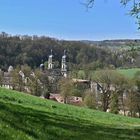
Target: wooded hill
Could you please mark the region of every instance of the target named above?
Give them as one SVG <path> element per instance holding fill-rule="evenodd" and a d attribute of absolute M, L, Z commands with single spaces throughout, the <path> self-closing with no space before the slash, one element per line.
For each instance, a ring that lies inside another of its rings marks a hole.
<path fill-rule="evenodd" d="M 57 39 L 44 36 L 39 37 L 37 36 L 30 36 L 26 35 L 20 36 L 21 35 L 16 36 L 12 36 L 3 32 L 0 35 L 0 68 L 4 70 L 6 70 L 10 64 L 11 65 L 13 66 L 27 64 L 33 68 L 39 67 L 43 60 L 43 62 L 47 61 L 48 57 L 52 48 L 53 52 L 54 58 L 54 63 L 56 63 L 58 68 L 59 66 L 60 68 L 60 63 L 63 52 L 65 49 L 67 52 L 67 57 L 68 65 L 70 70 L 75 69 L 91 69 L 91 70 L 99 68 L 110 67 L 116 68 L 119 67 L 138 67 L 140 64 L 138 63 L 140 58 L 140 49 L 138 48 L 134 48 L 135 43 L 134 45 L 130 44 L 131 48 L 133 49 L 117 51 L 116 50 L 112 50 L 106 47 L 99 47 L 97 44 L 93 45 L 86 43 L 81 42 L 83 41 L 71 41 L 59 40 Z"/>
<path fill-rule="evenodd" d="M 131 46 L 139 46 L 140 48 L 140 39 L 119 39 L 115 40 L 110 40 L 96 41 L 83 40 L 82 42 L 84 42 L 84 43 L 92 45 L 93 43 L 93 45 L 97 45 L 101 47 L 108 46 L 112 47 L 116 46 L 120 47 Z"/>

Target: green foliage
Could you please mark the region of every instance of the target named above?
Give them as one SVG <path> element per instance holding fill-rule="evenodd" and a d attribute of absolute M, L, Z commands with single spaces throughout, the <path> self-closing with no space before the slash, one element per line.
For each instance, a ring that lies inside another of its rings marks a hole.
<path fill-rule="evenodd" d="M 12 78 L 12 81 L 13 89 L 20 91 L 24 91 L 24 83 L 22 77 L 19 73 L 20 72 L 20 68 L 18 65 L 14 71 L 13 70 L 11 74 Z"/>
<path fill-rule="evenodd" d="M 117 71 L 122 74 L 129 78 L 133 78 L 138 71 L 140 71 L 140 68 L 132 68 L 130 69 L 118 69 Z"/>
<path fill-rule="evenodd" d="M 31 67 L 30 67 L 26 64 L 24 65 L 22 65 L 21 68 L 22 72 L 24 73 L 25 77 L 29 77 L 31 73 Z"/>
<path fill-rule="evenodd" d="M 61 140 L 78 140 L 76 139 L 85 140 L 125 140 L 123 139 L 132 140 L 139 140 L 140 130 L 140 119 L 136 119 L 127 117 L 114 115 L 109 113 L 105 113 L 93 110 L 77 107 L 69 105 L 65 105 L 51 101 L 39 98 L 29 95 L 21 93 L 14 91 L 4 89 L 0 89 L 0 139 L 5 140 L 36 140 L 34 139 L 41 140 L 56 140 L 54 139 Z"/>
<path fill-rule="evenodd" d="M 48 69 L 48 61 L 45 61 L 44 63 L 45 69 Z"/>
<path fill-rule="evenodd" d="M 42 91 L 42 84 L 40 80 L 41 78 L 41 72 L 38 70 L 37 69 L 34 73 L 36 74 L 34 75 L 30 75 L 29 79 L 30 77 L 29 85 L 31 92 L 31 94 L 37 96 L 41 96 L 43 94 Z"/>
<path fill-rule="evenodd" d="M 79 70 L 78 73 L 78 77 L 76 78 L 82 79 L 86 79 L 86 75 L 84 71 L 85 70 Z"/>
<path fill-rule="evenodd" d="M 69 101 L 69 97 L 72 96 L 72 95 L 74 91 L 73 92 L 74 88 L 74 85 L 71 79 L 67 78 L 62 78 L 64 79 L 61 79 L 59 83 L 60 87 L 60 93 L 64 100 L 64 103 L 68 103 Z"/>
<path fill-rule="evenodd" d="M 111 113 L 118 114 L 119 110 L 118 99 L 118 94 L 115 93 L 111 95 L 111 99 L 110 110 Z"/>
<path fill-rule="evenodd" d="M 72 94 L 73 96 L 82 97 L 82 93 L 83 93 L 81 90 L 74 86 L 72 92 Z"/>
<path fill-rule="evenodd" d="M 92 91 L 87 90 L 85 93 L 84 101 L 85 105 L 89 108 L 94 109 L 96 108 L 96 100 L 95 93 L 90 92 Z"/>

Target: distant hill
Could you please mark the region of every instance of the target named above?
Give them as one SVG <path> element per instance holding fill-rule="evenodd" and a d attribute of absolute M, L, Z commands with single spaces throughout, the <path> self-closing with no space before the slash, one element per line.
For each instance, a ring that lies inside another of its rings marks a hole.
<path fill-rule="evenodd" d="M 29 95 L 14 91 L 4 89 L 0 88 L 0 139 L 3 140 L 139 140 L 140 136 L 140 119 L 125 117 L 108 113 L 105 113 L 98 111 L 73 106 L 69 105 L 60 104 L 56 102 L 43 99 L 39 98 Z"/>
<path fill-rule="evenodd" d="M 101 46 L 112 46 L 112 47 L 116 46 L 120 47 L 119 46 L 123 47 L 121 46 L 128 46 L 133 45 L 140 46 L 140 39 L 120 39 L 116 40 L 109 40 L 97 41 L 83 40 L 81 42 L 92 45 Z"/>

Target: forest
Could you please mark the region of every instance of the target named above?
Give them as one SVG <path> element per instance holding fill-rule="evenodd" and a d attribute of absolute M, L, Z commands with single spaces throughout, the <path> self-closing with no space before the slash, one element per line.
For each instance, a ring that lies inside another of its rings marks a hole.
<path fill-rule="evenodd" d="M 70 71 L 75 70 L 85 69 L 86 70 L 93 70 L 105 68 L 109 68 L 113 69 L 118 68 L 124 68 L 139 67 L 140 51 L 140 45 L 139 41 L 134 41 L 126 40 L 124 44 L 123 42 L 121 48 L 119 44 L 117 48 L 116 45 L 115 41 L 103 41 L 99 43 L 103 45 L 97 45 L 97 43 L 87 43 L 87 41 L 73 41 L 59 40 L 55 38 L 51 38 L 46 36 L 39 36 L 33 35 L 35 36 L 21 35 L 11 35 L 1 31 L 0 36 L 0 68 L 5 71 L 6 71 L 11 64 L 14 68 L 18 65 L 23 65 L 27 64 L 28 65 L 33 69 L 37 68 L 43 61 L 43 63 L 47 62 L 51 49 L 53 50 L 54 62 L 56 65 L 54 66 L 60 67 L 61 58 L 63 54 L 63 51 L 66 50 L 68 68 Z M 120 41 L 122 40 L 118 41 L 116 42 L 122 42 Z"/>

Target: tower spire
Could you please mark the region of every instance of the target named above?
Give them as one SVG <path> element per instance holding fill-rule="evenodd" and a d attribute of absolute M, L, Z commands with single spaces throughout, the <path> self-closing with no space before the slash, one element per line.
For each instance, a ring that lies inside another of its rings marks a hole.
<path fill-rule="evenodd" d="M 52 56 L 52 52 L 53 52 L 51 48 L 51 54 Z"/>
<path fill-rule="evenodd" d="M 64 55 L 62 56 L 61 67 L 61 72 L 64 77 L 67 77 L 67 71 L 66 58 L 66 50 L 64 50 Z"/>
<path fill-rule="evenodd" d="M 53 53 L 52 52 L 53 52 L 51 48 L 51 53 L 49 56 L 48 61 L 48 69 L 53 69 Z"/>
<path fill-rule="evenodd" d="M 66 55 L 66 50 L 64 50 L 64 55 Z"/>

